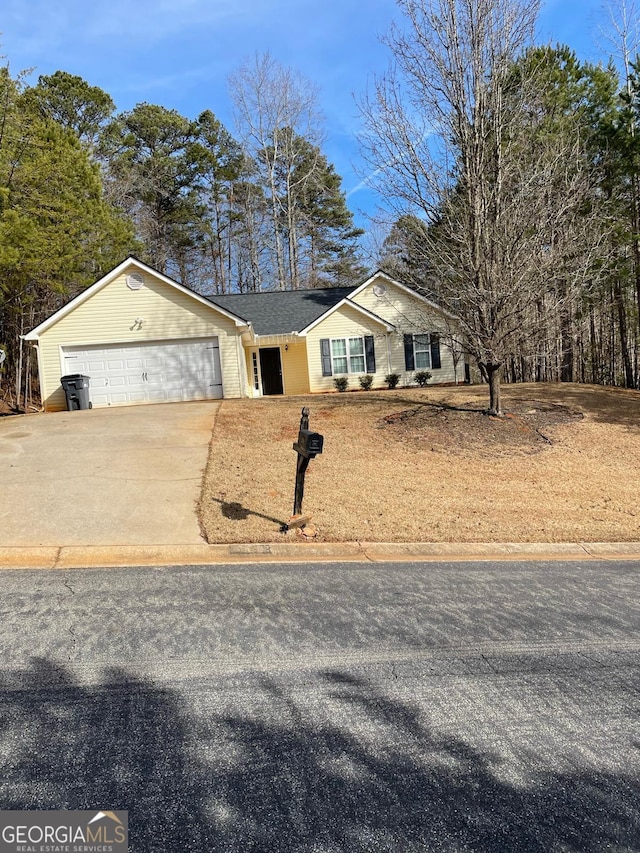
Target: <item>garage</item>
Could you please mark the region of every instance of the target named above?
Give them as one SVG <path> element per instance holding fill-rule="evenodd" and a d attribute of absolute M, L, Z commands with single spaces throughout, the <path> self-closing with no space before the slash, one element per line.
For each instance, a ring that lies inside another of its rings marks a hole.
<path fill-rule="evenodd" d="M 84 347 L 63 347 L 64 374 L 83 374 L 90 377 L 89 393 L 93 407 L 117 406 L 131 404 L 173 402 L 222 398 L 223 392 L 218 339 L 207 340 L 185 340 L 166 342 L 147 342 L 135 345 L 128 344 Z"/>
<path fill-rule="evenodd" d="M 45 411 L 61 411 L 67 408 L 67 401 L 60 377 L 77 374 L 90 377 L 89 398 L 93 407 L 110 407 L 242 397 L 250 395 L 243 341 L 245 337 L 251 339 L 251 324 L 246 320 L 134 258 L 130 257 L 73 298 L 23 337 L 36 348 L 41 396 Z"/>

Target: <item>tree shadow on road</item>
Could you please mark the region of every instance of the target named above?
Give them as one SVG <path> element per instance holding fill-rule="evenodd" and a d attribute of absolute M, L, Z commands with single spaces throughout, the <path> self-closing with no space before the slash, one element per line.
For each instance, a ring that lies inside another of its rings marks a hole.
<path fill-rule="evenodd" d="M 214 686 L 220 696 L 190 706 L 180 693 L 115 669 L 105 672 L 100 685 L 82 685 L 63 667 L 42 659 L 25 671 L 6 674 L 0 684 L 0 803 L 4 809 L 64 808 L 129 809 L 130 849 L 138 853 L 326 851 L 481 851 L 640 851 L 640 788 L 637 775 L 612 775 L 581 769 L 571 773 L 549 772 L 531 779 L 527 785 L 510 783 L 499 751 L 480 751 L 461 739 L 437 732 L 429 723 L 425 711 L 406 703 L 368 681 L 338 670 L 315 673 L 302 685 L 277 677 L 243 676 L 241 687 L 252 687 L 249 702 L 231 701 L 240 679 Z"/>

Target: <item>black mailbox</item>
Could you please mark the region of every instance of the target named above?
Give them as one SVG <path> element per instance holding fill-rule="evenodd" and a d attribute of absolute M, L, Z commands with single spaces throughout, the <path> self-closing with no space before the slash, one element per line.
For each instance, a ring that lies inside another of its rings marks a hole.
<path fill-rule="evenodd" d="M 298 440 L 293 445 L 293 449 L 297 452 L 296 479 L 293 514 L 292 521 L 283 528 L 289 529 L 295 519 L 298 526 L 302 517 L 302 506 L 305 476 L 310 460 L 323 451 L 324 437 L 320 434 L 313 432 L 309 429 L 309 409 L 305 406 L 302 410 Z"/>
<path fill-rule="evenodd" d="M 324 437 L 320 434 L 304 429 L 300 429 L 298 437 L 298 441 L 293 445 L 293 449 L 306 458 L 311 458 L 322 453 Z"/>

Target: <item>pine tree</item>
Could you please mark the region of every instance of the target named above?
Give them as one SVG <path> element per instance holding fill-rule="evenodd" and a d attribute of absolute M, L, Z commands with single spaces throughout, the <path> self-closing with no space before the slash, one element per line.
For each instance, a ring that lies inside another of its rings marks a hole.
<path fill-rule="evenodd" d="M 195 165 L 189 153 L 196 139 L 196 125 L 176 111 L 141 102 L 133 110 L 120 114 L 106 129 L 102 137 L 100 154 L 106 165 L 108 196 L 124 210 L 135 223 L 137 234 L 144 247 L 143 255 L 156 269 L 187 281 L 202 232 L 203 205 L 195 188 Z"/>
<path fill-rule="evenodd" d="M 13 396 L 17 406 L 26 385 L 26 357 L 20 336 L 59 307 L 64 301 L 114 266 L 135 245 L 131 228 L 104 199 L 98 166 L 92 162 L 75 133 L 40 113 L 29 94 L 24 94 L 22 81 L 11 79 L 7 68 L 0 71 L 0 221 L 0 306 L 2 310 L 1 336 L 7 352 L 5 379 L 13 388 Z"/>

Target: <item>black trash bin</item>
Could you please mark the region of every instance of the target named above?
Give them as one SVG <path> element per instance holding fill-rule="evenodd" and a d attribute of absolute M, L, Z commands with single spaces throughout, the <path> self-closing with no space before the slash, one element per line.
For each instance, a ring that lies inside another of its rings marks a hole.
<path fill-rule="evenodd" d="M 90 377 L 80 374 L 72 374 L 61 377 L 61 383 L 66 395 L 67 409 L 70 411 L 75 410 L 92 409 L 92 404 L 89 397 L 89 381 Z"/>

